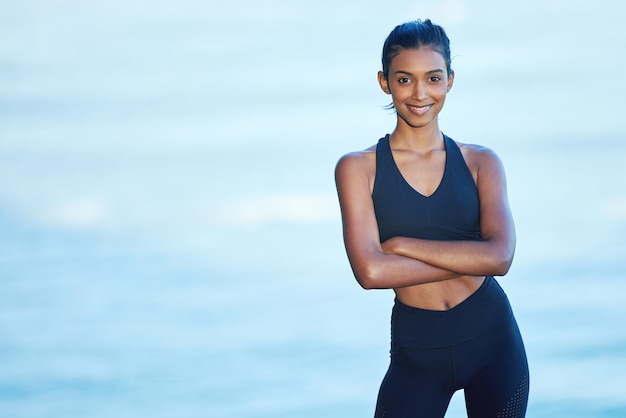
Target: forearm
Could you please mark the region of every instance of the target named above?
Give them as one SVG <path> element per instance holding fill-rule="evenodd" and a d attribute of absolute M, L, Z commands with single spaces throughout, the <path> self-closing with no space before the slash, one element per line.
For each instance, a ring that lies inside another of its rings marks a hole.
<path fill-rule="evenodd" d="M 437 241 L 417 239 L 402 237 L 395 237 L 382 244 L 385 252 L 411 258 L 439 268 L 467 275 L 495 275 L 500 276 L 507 273 L 512 261 L 514 253 L 514 242 L 502 242 L 497 240 L 477 241 Z"/>
<path fill-rule="evenodd" d="M 350 262 L 355 276 L 360 285 L 365 289 L 381 289 L 398 288 L 451 279 L 461 276 L 461 274 L 442 268 L 434 266 L 419 260 L 395 254 L 386 254 L 381 252 L 371 255 L 365 260 L 357 260 L 350 258 Z"/>

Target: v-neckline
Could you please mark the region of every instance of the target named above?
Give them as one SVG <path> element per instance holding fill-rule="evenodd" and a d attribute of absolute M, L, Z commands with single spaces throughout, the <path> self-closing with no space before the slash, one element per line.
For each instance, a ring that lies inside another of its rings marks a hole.
<path fill-rule="evenodd" d="M 426 195 L 418 190 L 409 183 L 402 173 L 400 169 L 397 164 L 392 151 L 390 141 L 390 135 L 388 134 L 386 138 L 388 150 L 390 154 L 391 160 L 395 169 L 405 185 L 409 187 L 410 189 L 423 198 L 427 199 L 431 198 L 438 193 L 442 186 L 446 177 L 446 173 L 448 172 L 448 155 L 449 149 L 447 141 L 447 137 L 443 133 L 444 147 L 445 152 L 444 163 L 444 170 L 440 180 L 437 186 L 434 191 L 430 195 Z"/>

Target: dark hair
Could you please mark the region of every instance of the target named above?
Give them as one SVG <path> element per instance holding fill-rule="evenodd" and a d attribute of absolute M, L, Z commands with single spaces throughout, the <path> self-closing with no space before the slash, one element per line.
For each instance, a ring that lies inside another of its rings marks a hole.
<path fill-rule="evenodd" d="M 425 21 L 419 20 L 409 22 L 396 26 L 387 38 L 383 46 L 382 59 L 382 68 L 385 78 L 388 78 L 388 73 L 391 62 L 399 53 L 402 49 L 417 49 L 421 47 L 429 47 L 440 53 L 443 57 L 445 61 L 448 75 L 451 74 L 450 42 L 444 30 L 441 26 L 434 24 L 428 18 Z"/>

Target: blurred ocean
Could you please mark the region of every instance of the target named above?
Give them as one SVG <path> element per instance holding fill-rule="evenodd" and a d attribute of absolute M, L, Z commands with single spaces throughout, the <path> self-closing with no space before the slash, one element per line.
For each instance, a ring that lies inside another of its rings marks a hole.
<path fill-rule="evenodd" d="M 440 122 L 445 132 L 459 141 L 481 143 L 497 150 L 507 169 L 510 197 L 518 231 L 518 249 L 511 273 L 499 280 L 510 297 L 525 339 L 531 367 L 530 418 L 626 417 L 626 171 L 624 54 L 626 4 L 607 0 L 418 1 L 388 4 L 374 1 L 170 1 L 1 0 L 0 9 L 0 418 L 140 417 L 372 417 L 378 387 L 388 363 L 391 291 L 362 291 L 352 277 L 343 248 L 333 180 L 334 164 L 343 153 L 367 147 L 394 127 L 394 116 L 381 108 L 388 103 L 375 82 L 382 42 L 395 24 L 424 16 L 444 25 L 452 41 L 456 80 Z M 464 416 L 461 393 L 454 397 L 447 418 Z"/>

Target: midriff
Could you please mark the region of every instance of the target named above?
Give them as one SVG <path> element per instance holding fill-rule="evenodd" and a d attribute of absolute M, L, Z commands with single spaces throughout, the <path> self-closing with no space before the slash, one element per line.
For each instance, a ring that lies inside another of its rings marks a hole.
<path fill-rule="evenodd" d="M 403 304 L 422 309 L 441 311 L 445 311 L 453 308 L 465 300 L 475 292 L 481 286 L 485 279 L 485 276 L 462 276 L 457 278 L 401 288 L 394 289 L 398 298 Z"/>

